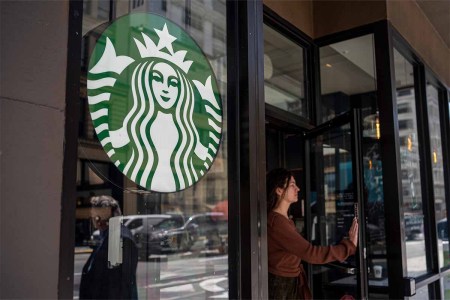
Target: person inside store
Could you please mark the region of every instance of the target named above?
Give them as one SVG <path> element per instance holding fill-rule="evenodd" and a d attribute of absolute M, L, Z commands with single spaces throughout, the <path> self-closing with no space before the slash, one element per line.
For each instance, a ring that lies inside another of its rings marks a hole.
<path fill-rule="evenodd" d="M 268 263 L 269 299 L 312 299 L 312 297 L 301 261 L 305 261 L 312 264 L 325 264 L 334 261 L 343 261 L 355 253 L 358 240 L 358 223 L 355 217 L 348 233 L 348 239 L 343 239 L 339 244 L 331 246 L 314 246 L 302 237 L 297 231 L 294 222 L 288 217 L 288 211 L 291 204 L 298 201 L 298 194 L 300 190 L 291 171 L 278 167 L 267 174 L 267 207 L 268 211 L 267 222 L 268 252 Z"/>
<path fill-rule="evenodd" d="M 81 278 L 79 293 L 79 299 L 137 299 L 136 271 L 138 258 L 137 248 L 130 230 L 121 224 L 120 235 L 122 247 L 122 263 L 117 266 L 113 266 L 108 262 L 109 228 L 109 223 L 111 218 L 121 216 L 121 211 L 118 202 L 110 196 L 103 195 L 91 197 L 91 217 L 94 227 L 100 231 L 100 241 L 98 246 L 94 249 L 83 268 Z"/>

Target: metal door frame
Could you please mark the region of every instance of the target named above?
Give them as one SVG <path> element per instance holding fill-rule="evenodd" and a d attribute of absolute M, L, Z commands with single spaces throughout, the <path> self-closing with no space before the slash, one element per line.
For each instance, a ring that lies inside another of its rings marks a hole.
<path fill-rule="evenodd" d="M 358 217 L 359 227 L 358 244 L 356 256 L 357 268 L 357 299 L 368 299 L 368 275 L 366 259 L 365 225 L 366 221 L 365 212 L 365 203 L 363 189 L 363 167 L 361 143 L 362 139 L 361 114 L 359 109 L 352 109 L 352 110 L 324 123 L 319 126 L 304 133 L 305 139 L 305 157 L 306 191 L 305 216 L 306 238 L 310 240 L 311 209 L 309 203 L 311 203 L 310 177 L 311 171 L 310 159 L 309 155 L 310 151 L 310 139 L 322 134 L 330 130 L 345 124 L 350 124 L 351 128 L 352 160 L 352 171 L 355 193 L 358 200 Z M 312 283 L 312 266 L 308 265 L 309 282 Z"/>

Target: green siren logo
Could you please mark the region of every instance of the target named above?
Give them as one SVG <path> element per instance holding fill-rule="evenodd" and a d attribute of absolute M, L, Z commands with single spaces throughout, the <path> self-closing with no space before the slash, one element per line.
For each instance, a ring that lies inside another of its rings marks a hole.
<path fill-rule="evenodd" d="M 218 151 L 221 138 L 222 116 L 222 105 L 213 71 L 209 63 L 200 48 L 182 28 L 161 16 L 145 13 L 136 13 L 120 18 L 108 27 L 98 40 L 90 59 L 87 78 L 88 100 L 92 120 L 98 137 L 106 153 L 123 174 L 139 185 L 156 192 L 173 192 L 182 190 L 196 183 L 209 169 Z"/>

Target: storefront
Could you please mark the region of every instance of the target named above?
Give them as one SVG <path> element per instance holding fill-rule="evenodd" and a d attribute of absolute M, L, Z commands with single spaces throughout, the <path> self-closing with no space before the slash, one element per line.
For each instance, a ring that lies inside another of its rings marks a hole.
<path fill-rule="evenodd" d="M 411 18 L 419 7 L 375 1 L 363 6 L 353 2 L 337 3 L 306 1 L 263 1 L 185 0 L 181 1 L 112 0 L 108 1 L 69 1 L 67 5 L 68 44 L 67 51 L 65 117 L 64 148 L 59 151 L 62 164 L 59 239 L 59 256 L 54 284 L 45 295 L 78 299 L 81 279 L 91 256 L 102 244 L 102 233 L 93 226 L 91 204 L 92 196 L 108 195 L 117 200 L 122 212 L 118 220 L 134 239 L 136 254 L 135 285 L 138 299 L 267 299 L 266 172 L 279 166 L 292 170 L 300 187 L 299 201 L 289 210 L 299 232 L 315 245 L 333 245 L 344 237 L 354 216 L 358 216 L 360 225 L 359 246 L 356 254 L 345 262 L 322 265 L 305 265 L 314 299 L 339 299 L 346 295 L 359 299 L 446 299 L 450 297 L 450 258 L 448 241 L 450 194 L 450 85 L 449 47 L 428 22 L 424 28 L 422 18 L 407 24 L 400 12 Z M 110 241 L 108 261 L 119 266 L 126 260 L 120 247 Z M 171 88 L 186 104 L 165 105 L 171 101 Z M 5 297 L 20 293 L 12 286 Z M 10 3 L 5 12 L 11 14 L 15 9 Z M 419 28 L 428 36 L 417 38 Z M 434 46 L 426 52 L 426 44 Z M 114 61 L 108 68 L 105 61 Z"/>

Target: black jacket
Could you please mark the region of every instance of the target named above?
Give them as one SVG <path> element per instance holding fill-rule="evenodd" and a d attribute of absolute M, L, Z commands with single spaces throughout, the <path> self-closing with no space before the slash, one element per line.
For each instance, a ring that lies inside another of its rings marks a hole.
<path fill-rule="evenodd" d="M 81 277 L 79 299 L 137 299 L 136 273 L 138 257 L 136 245 L 129 229 L 122 225 L 121 231 L 122 243 L 123 247 L 122 252 L 122 265 L 112 268 L 108 268 L 108 230 L 103 234 L 105 235 L 99 247 L 92 252 L 83 269 Z"/>

